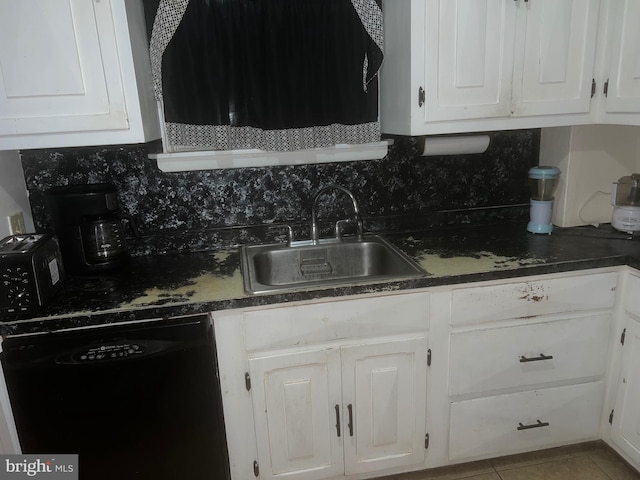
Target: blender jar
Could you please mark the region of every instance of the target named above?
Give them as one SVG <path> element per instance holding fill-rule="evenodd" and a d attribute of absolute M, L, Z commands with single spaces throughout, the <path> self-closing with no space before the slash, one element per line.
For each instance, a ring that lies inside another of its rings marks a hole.
<path fill-rule="evenodd" d="M 527 230 L 532 233 L 541 234 L 550 234 L 553 229 L 552 221 L 553 202 L 555 191 L 558 186 L 560 171 L 557 167 L 545 166 L 537 166 L 530 169 L 528 173 L 531 193 L 530 204 L 530 221 L 527 226 Z"/>
<path fill-rule="evenodd" d="M 552 201 L 559 181 L 560 170 L 556 167 L 542 166 L 534 167 L 529 170 L 529 184 L 531 192 L 531 199 L 538 201 Z"/>

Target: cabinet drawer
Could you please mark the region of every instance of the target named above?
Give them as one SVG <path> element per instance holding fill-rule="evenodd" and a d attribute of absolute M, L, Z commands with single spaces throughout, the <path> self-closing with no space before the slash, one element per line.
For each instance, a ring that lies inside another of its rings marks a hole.
<path fill-rule="evenodd" d="M 603 381 L 583 384 L 545 389 L 451 403 L 450 460 L 457 460 L 495 456 L 598 438 L 600 417 L 603 402 L 604 388 Z"/>
<path fill-rule="evenodd" d="M 462 325 L 556 313 L 612 308 L 615 301 L 615 289 L 617 282 L 617 272 L 604 273 L 503 284 L 455 289 L 452 293 L 452 325 Z"/>
<path fill-rule="evenodd" d="M 484 329 L 455 333 L 451 335 L 449 395 L 476 393 L 522 386 L 530 386 L 550 382 L 604 375 L 611 318 L 608 314 L 515 326 Z"/>
<path fill-rule="evenodd" d="M 279 307 L 250 311 L 244 314 L 245 339 L 247 351 L 276 348 L 295 347 L 348 338 L 359 338 L 376 336 L 397 335 L 429 330 L 429 295 L 422 293 L 390 295 L 377 297 L 342 300 L 305 305 Z"/>

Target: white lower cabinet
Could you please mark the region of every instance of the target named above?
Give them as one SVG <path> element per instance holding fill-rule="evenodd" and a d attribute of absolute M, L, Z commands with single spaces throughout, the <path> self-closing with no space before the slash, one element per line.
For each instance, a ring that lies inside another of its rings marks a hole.
<path fill-rule="evenodd" d="M 618 275 L 615 271 L 589 274 L 530 278 L 523 281 L 463 286 L 452 291 L 452 309 L 450 339 L 448 390 L 450 402 L 449 462 L 458 462 L 497 456 L 600 438 L 600 428 L 605 396 L 606 378 L 611 339 L 613 312 Z"/>
<path fill-rule="evenodd" d="M 640 469 L 640 292 L 640 278 L 624 267 L 439 287 L 387 295 L 375 295 L 214 313 L 232 479 L 361 479 L 423 469 L 603 438 Z M 622 324 L 627 330 L 623 353 L 617 349 Z M 614 404 L 613 426 L 609 433 L 607 420 Z M 620 318 L 624 308 L 629 318 Z"/>
<path fill-rule="evenodd" d="M 609 419 L 611 426 L 609 442 L 630 462 L 640 469 L 640 297 L 638 293 L 640 289 L 640 277 L 631 274 L 627 276 L 623 301 L 624 322 L 618 345 L 621 354 L 620 369 L 620 374 L 614 387 L 615 391 L 615 401 Z"/>
<path fill-rule="evenodd" d="M 630 460 L 635 461 L 636 466 L 640 466 L 640 324 L 637 319 L 630 318 L 626 326 L 623 351 L 622 368 L 617 391 L 615 406 L 613 411 L 611 439 L 613 443 L 627 455 Z"/>
<path fill-rule="evenodd" d="M 310 480 L 381 470 L 399 466 L 418 464 L 424 461 L 426 394 L 426 337 L 402 338 L 386 342 L 368 341 L 364 344 L 261 356 L 249 359 L 260 474 L 260 478 L 290 478 Z"/>
<path fill-rule="evenodd" d="M 343 477 L 362 478 L 374 476 L 378 472 L 393 473 L 424 468 L 426 450 L 430 304 L 429 293 L 418 292 L 335 299 L 316 303 L 285 305 L 213 313 L 231 474 L 233 480 L 268 479 L 315 480 Z"/>

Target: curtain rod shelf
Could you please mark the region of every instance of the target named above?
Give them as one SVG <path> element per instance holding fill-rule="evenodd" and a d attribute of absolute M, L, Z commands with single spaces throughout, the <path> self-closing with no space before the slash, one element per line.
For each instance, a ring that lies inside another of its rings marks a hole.
<path fill-rule="evenodd" d="M 156 160 L 160 171 L 169 172 L 245 168 L 275 166 L 297 165 L 380 159 L 387 155 L 389 141 L 382 141 L 373 143 L 348 145 L 344 144 L 326 148 L 291 151 L 264 151 L 255 149 L 247 150 L 215 151 L 186 151 L 170 153 L 161 153 L 149 154 L 149 158 Z"/>

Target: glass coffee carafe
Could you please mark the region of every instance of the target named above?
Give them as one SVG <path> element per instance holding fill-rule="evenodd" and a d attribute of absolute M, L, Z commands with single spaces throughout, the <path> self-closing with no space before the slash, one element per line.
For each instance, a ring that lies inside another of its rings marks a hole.
<path fill-rule="evenodd" d="M 117 217 L 103 218 L 87 219 L 81 226 L 81 235 L 86 259 L 91 263 L 98 263 L 109 262 L 116 258 L 123 255 L 127 255 L 127 249 L 122 221 Z"/>

